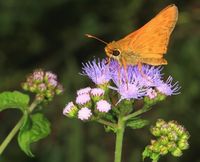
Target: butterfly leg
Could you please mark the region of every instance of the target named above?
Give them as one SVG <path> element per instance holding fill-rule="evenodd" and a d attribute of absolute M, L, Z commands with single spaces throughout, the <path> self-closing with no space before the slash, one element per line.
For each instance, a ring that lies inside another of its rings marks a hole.
<path fill-rule="evenodd" d="M 109 56 L 107 60 L 106 58 L 105 65 L 106 65 L 105 72 L 106 74 L 109 70 L 110 61 L 110 57 Z"/>
<path fill-rule="evenodd" d="M 122 65 L 124 69 L 125 73 L 125 76 L 127 88 L 128 90 L 128 78 L 127 65 L 124 59 L 122 57 Z"/>
<path fill-rule="evenodd" d="M 143 63 L 139 62 L 137 63 L 139 72 L 143 78 L 144 78 L 148 81 L 152 83 L 152 82 L 148 77 L 145 73 L 144 75 L 144 72 L 142 70 L 142 64 Z"/>
<path fill-rule="evenodd" d="M 105 65 L 109 65 L 110 63 L 111 58 L 109 56 L 106 60 Z"/>
<path fill-rule="evenodd" d="M 139 62 L 136 64 L 138 65 L 138 69 L 140 73 L 142 76 L 143 77 L 147 76 L 143 73 L 142 68 L 142 64 L 143 63 Z"/>
<path fill-rule="evenodd" d="M 121 73 L 120 69 L 121 70 L 119 65 L 118 71 L 118 75 L 119 81 L 118 79 L 120 85 L 121 82 Z"/>

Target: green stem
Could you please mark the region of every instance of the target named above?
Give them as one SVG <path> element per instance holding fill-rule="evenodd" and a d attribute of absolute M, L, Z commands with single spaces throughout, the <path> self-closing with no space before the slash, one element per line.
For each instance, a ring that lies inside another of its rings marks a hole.
<path fill-rule="evenodd" d="M 108 121 L 102 119 L 98 119 L 97 122 L 98 122 L 105 125 L 110 126 L 114 128 L 118 127 L 117 126 L 117 125 Z"/>
<path fill-rule="evenodd" d="M 122 148 L 123 138 L 125 127 L 125 122 L 122 117 L 119 117 L 118 122 L 118 126 L 116 134 L 116 138 L 115 153 L 115 161 L 113 162 L 121 162 Z"/>
<path fill-rule="evenodd" d="M 143 108 L 133 113 L 128 115 L 125 117 L 124 118 L 125 121 L 130 120 L 128 119 L 133 118 L 146 112 L 150 110 L 151 109 L 150 105 L 145 105 Z"/>
<path fill-rule="evenodd" d="M 0 154 L 1 156 L 3 152 L 7 146 L 13 138 L 20 128 L 23 123 L 23 117 L 22 117 L 15 126 L 12 130 L 8 135 L 1 145 L 0 146 Z"/>
<path fill-rule="evenodd" d="M 0 146 L 0 154 L 1 156 L 3 152 L 13 138 L 19 130 L 21 127 L 23 123 L 24 116 L 21 117 L 21 118 L 15 126 L 8 135 L 5 139 Z M 31 113 L 37 105 L 39 103 L 35 100 L 30 106 L 29 108 L 29 112 Z"/>

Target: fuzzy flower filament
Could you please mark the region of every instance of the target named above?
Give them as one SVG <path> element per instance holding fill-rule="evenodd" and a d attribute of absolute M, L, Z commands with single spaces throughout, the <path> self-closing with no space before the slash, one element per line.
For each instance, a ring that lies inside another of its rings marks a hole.
<path fill-rule="evenodd" d="M 99 61 L 95 60 L 91 61 L 93 62 L 88 62 L 84 64 L 83 63 L 82 74 L 83 74 L 88 76 L 95 84 L 100 85 L 106 84 L 110 81 L 111 77 L 110 75 L 108 66 L 106 64 L 106 60 L 101 60 L 103 61 L 97 60 Z"/>

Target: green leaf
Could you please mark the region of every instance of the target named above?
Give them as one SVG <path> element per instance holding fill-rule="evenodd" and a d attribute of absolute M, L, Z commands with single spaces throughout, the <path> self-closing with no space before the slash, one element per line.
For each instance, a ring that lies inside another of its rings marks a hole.
<path fill-rule="evenodd" d="M 15 108 L 20 109 L 24 113 L 27 108 L 29 103 L 29 99 L 30 100 L 28 95 L 22 93 L 17 91 L 11 92 L 5 91 L 7 92 L 0 93 L 0 111 L 2 111 L 9 108 Z"/>
<path fill-rule="evenodd" d="M 18 143 L 20 147 L 28 156 L 32 157 L 34 156 L 31 151 L 30 147 L 30 143 L 31 144 L 38 141 L 39 140 L 46 137 L 50 132 L 50 124 L 48 120 L 42 115 L 44 114 L 38 113 L 30 116 L 26 115 L 24 119 L 24 125 L 22 126 L 18 135 Z"/>
<path fill-rule="evenodd" d="M 148 120 L 141 119 L 135 118 L 133 119 L 128 121 L 126 125 L 129 127 L 131 127 L 133 129 L 138 129 L 142 128 L 150 123 L 149 122 Z"/>
<path fill-rule="evenodd" d="M 116 128 L 109 126 L 104 126 L 105 131 L 108 132 L 112 132 L 116 133 L 117 132 L 117 128 Z"/>

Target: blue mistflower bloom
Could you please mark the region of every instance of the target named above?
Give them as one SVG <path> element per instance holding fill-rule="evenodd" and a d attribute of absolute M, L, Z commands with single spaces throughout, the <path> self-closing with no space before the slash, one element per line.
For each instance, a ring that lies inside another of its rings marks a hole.
<path fill-rule="evenodd" d="M 172 83 L 173 80 L 171 76 L 165 81 L 163 79 L 162 66 L 158 66 L 142 65 L 141 71 L 138 67 L 139 66 L 135 66 L 129 65 L 125 70 L 124 67 L 120 66 L 118 62 L 114 60 L 111 61 L 109 65 L 106 65 L 106 61 L 104 58 L 102 61 L 98 60 L 94 60 L 85 64 L 83 64 L 83 71 L 82 73 L 88 76 L 95 84 L 99 85 L 107 83 L 110 81 L 114 82 L 114 86 L 110 86 L 108 87 L 114 90 L 115 90 L 119 93 L 120 97 L 119 102 L 124 99 L 141 99 L 146 96 L 147 96 L 152 99 L 156 97 L 157 93 L 161 93 L 167 96 L 170 95 L 175 95 L 179 94 L 180 86 L 179 88 L 178 82 Z"/>
<path fill-rule="evenodd" d="M 105 84 L 109 82 L 111 78 L 109 70 L 109 66 L 107 64 L 106 66 L 106 61 L 105 59 L 101 60 L 103 61 L 97 60 L 94 59 L 91 63 L 90 61 L 84 64 L 83 63 L 82 73 L 83 75 L 87 75 L 95 84 L 100 85 Z"/>
<path fill-rule="evenodd" d="M 146 88 L 143 83 L 142 85 L 141 78 L 142 77 L 138 77 L 138 75 L 135 70 L 135 67 L 131 66 L 128 66 L 126 71 L 122 66 L 119 70 L 115 68 L 115 72 L 114 70 L 112 74 L 112 80 L 116 86 L 117 87 L 111 87 L 110 85 L 110 88 L 117 91 L 120 95 L 121 96 L 119 102 L 123 99 L 139 99 L 144 96 L 145 96 L 146 92 Z"/>
<path fill-rule="evenodd" d="M 140 79 L 140 83 L 141 81 L 143 85 L 144 84 L 147 87 L 155 87 L 159 85 L 159 84 L 163 82 L 162 79 L 163 81 L 163 74 L 161 72 L 163 68 L 164 67 L 158 66 L 153 66 L 147 65 L 143 65 L 141 71 L 138 70 L 140 69 L 136 66 L 134 66 L 135 72 Z"/>
<path fill-rule="evenodd" d="M 172 95 L 176 95 L 181 93 L 179 91 L 181 87 L 178 85 L 178 82 L 175 82 L 173 85 L 172 81 L 173 83 L 173 79 L 170 75 L 167 80 L 165 81 L 167 82 L 163 82 L 156 87 L 158 91 L 168 96 Z"/>

